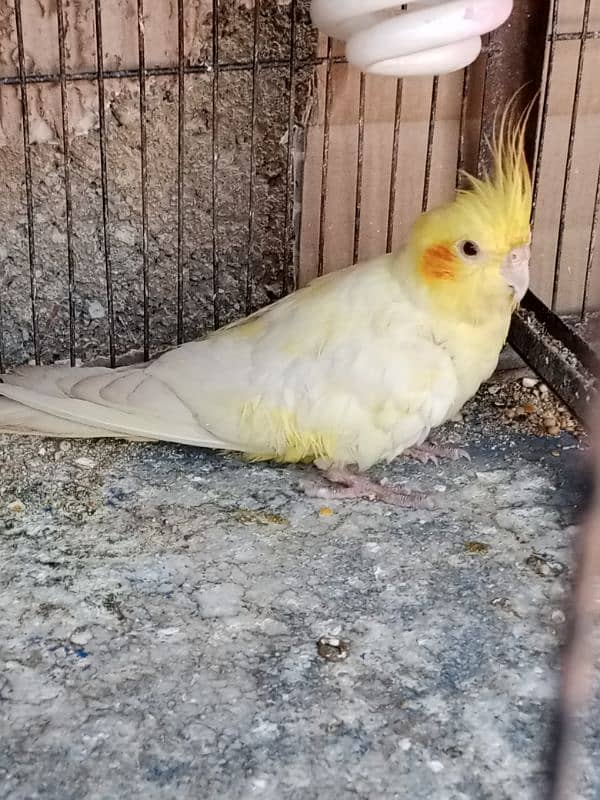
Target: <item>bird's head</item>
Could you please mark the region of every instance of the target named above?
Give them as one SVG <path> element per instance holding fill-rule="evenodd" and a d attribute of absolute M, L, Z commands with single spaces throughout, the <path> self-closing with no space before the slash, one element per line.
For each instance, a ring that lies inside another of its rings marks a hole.
<path fill-rule="evenodd" d="M 468 187 L 460 190 L 453 202 L 422 215 L 415 223 L 408 246 L 415 284 L 428 303 L 441 313 L 483 319 L 493 311 L 511 313 L 526 293 L 529 284 L 530 222 L 532 203 L 532 185 L 524 151 L 526 116 L 513 123 L 509 108 L 503 116 L 492 142 L 493 172 L 480 179 L 468 176 Z"/>

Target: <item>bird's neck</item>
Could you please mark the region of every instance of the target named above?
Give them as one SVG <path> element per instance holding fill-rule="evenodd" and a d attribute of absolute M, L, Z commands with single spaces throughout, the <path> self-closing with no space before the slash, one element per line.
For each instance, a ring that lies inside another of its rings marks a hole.
<path fill-rule="evenodd" d="M 499 355 L 507 339 L 513 308 L 510 292 L 500 283 L 495 286 L 445 286 L 441 284 L 436 287 L 427 286 L 417 275 L 409 254 L 401 254 L 396 261 L 397 276 L 403 285 L 403 291 L 418 310 L 430 329 L 432 338 L 446 350 L 454 362 L 461 383 L 468 397 L 490 376 L 496 367 Z"/>

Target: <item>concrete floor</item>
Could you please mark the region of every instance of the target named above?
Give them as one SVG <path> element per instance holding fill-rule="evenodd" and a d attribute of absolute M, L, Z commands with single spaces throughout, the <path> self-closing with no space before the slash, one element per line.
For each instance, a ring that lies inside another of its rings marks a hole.
<path fill-rule="evenodd" d="M 202 798 L 365 798 L 510 800 L 540 797 L 546 741 L 557 677 L 557 649 L 564 631 L 563 609 L 573 534 L 582 491 L 575 440 L 528 436 L 475 418 L 467 424 L 448 426 L 444 438 L 464 442 L 473 462 L 422 466 L 402 461 L 375 474 L 437 492 L 438 509 L 413 513 L 366 502 L 328 505 L 304 497 L 296 488 L 303 469 L 247 465 L 234 458 L 176 447 L 106 443 L 72 443 L 0 439 L 1 676 L 0 796 L 7 799 Z M 578 798 L 600 798 L 600 739 L 589 730 Z M 316 642 L 323 635 L 349 640 L 347 659 L 331 662 L 318 653 Z"/>

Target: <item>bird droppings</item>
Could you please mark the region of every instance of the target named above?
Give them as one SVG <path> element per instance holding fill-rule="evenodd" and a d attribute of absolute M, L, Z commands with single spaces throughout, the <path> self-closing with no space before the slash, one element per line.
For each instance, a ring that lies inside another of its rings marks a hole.
<path fill-rule="evenodd" d="M 509 613 L 518 617 L 521 615 L 515 610 L 509 598 L 503 597 L 495 597 L 490 603 L 495 607 L 500 608 Z"/>
<path fill-rule="evenodd" d="M 6 800 L 105 797 L 190 800 L 261 796 L 261 800 L 318 800 L 322 797 L 429 800 L 536 798 L 551 721 L 578 512 L 585 489 L 579 464 L 582 444 L 566 429 L 554 440 L 539 426 L 532 434 L 529 417 L 510 422 L 493 402 L 513 391 L 505 385 L 492 397 L 484 387 L 460 419 L 436 433 L 435 442 L 468 449 L 473 460 L 425 465 L 404 459 L 372 469 L 371 477 L 420 492 L 446 486 L 436 509 L 405 510 L 366 501 L 335 503 L 334 510 L 296 490 L 305 468 L 242 463 L 239 458 L 182 447 L 105 441 L 87 442 L 0 437 L 0 637 L 3 746 L 0 750 L 0 784 Z M 582 733 L 581 800 L 593 800 L 600 777 L 600 744 L 592 725 Z M 320 637 L 352 643 L 344 659 L 331 662 L 318 652 Z M 467 551 L 466 542 L 489 545 L 486 553 Z M 77 466 L 80 457 L 96 462 L 92 470 Z M 17 499 L 24 507 L 18 514 L 7 509 Z M 528 392 L 519 375 L 515 392 Z M 597 700 L 589 718 L 600 715 Z"/>
<path fill-rule="evenodd" d="M 464 548 L 468 553 L 480 555 L 488 552 L 490 548 L 488 544 L 482 542 L 476 541 L 468 541 L 464 543 Z"/>
<path fill-rule="evenodd" d="M 92 459 L 84 456 L 76 459 L 74 463 L 78 466 L 85 469 L 92 469 L 96 466 L 96 462 Z"/>
<path fill-rule="evenodd" d="M 264 511 L 253 511 L 246 509 L 239 509 L 232 515 L 235 520 L 244 524 L 275 525 L 289 525 L 289 520 L 285 517 L 281 515 Z"/>
<path fill-rule="evenodd" d="M 526 563 L 534 572 L 543 577 L 557 577 L 563 573 L 566 569 L 565 565 L 544 553 L 538 553 L 534 552 L 526 559 Z"/>
<path fill-rule="evenodd" d="M 320 657 L 331 662 L 337 662 L 346 660 L 350 652 L 350 641 L 333 637 L 326 636 L 320 638 L 317 643 L 317 651 Z"/>
<path fill-rule="evenodd" d="M 124 621 L 126 617 L 122 610 L 121 605 L 114 593 L 109 593 L 103 598 L 102 603 L 103 607 L 108 611 L 116 616 L 120 621 Z"/>

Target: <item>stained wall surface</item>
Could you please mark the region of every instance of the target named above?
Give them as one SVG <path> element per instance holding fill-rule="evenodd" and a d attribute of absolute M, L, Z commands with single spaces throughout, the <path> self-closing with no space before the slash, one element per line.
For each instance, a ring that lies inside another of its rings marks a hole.
<path fill-rule="evenodd" d="M 291 14 L 289 1 L 263 0 L 256 20 L 252 3 L 245 0 L 220 1 L 217 21 L 210 1 L 185 3 L 182 36 L 184 67 L 198 70 L 185 76 L 181 119 L 178 75 L 179 55 L 177 2 L 146 2 L 143 25 L 147 74 L 145 97 L 147 176 L 147 308 L 150 353 L 205 333 L 217 321 L 222 324 L 279 297 L 292 283 L 293 186 L 288 128 L 303 115 L 313 67 L 298 67 L 294 79 L 295 106 L 290 109 Z M 39 355 L 45 363 L 69 357 L 69 281 L 63 137 L 56 0 L 22 0 L 24 65 L 27 75 L 56 77 L 27 84 L 35 257 L 30 260 L 16 13 L 12 1 L 0 7 L 0 77 L 12 82 L 0 84 L 0 294 L 3 364 L 24 362 L 35 356 L 30 293 L 31 270 L 35 281 Z M 124 76 L 104 79 L 106 184 L 115 348 L 118 357 L 142 349 L 144 336 L 144 268 L 142 250 L 141 143 L 137 0 L 103 0 L 101 7 L 103 69 Z M 98 85 L 96 79 L 95 9 L 93 0 L 63 0 L 66 72 L 85 78 L 66 82 L 72 206 L 73 301 L 76 357 L 87 362 L 109 355 L 110 311 L 107 294 Z M 294 49 L 299 60 L 310 60 L 314 37 L 305 7 L 295 8 Z M 220 65 L 217 79 L 212 65 L 213 45 Z M 179 163 L 179 121 L 184 135 Z"/>

